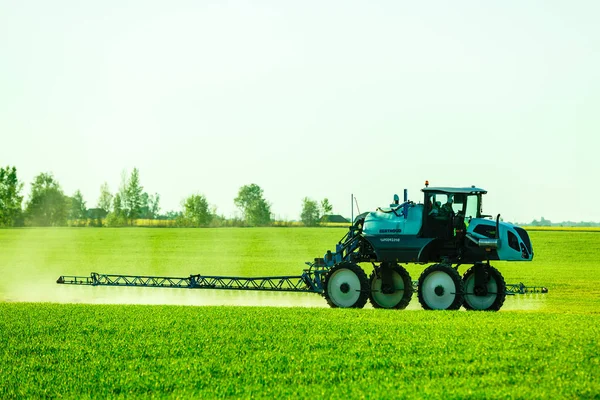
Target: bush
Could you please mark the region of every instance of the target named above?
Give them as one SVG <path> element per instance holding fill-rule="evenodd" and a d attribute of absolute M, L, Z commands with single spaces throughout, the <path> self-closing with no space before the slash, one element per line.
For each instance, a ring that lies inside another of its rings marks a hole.
<path fill-rule="evenodd" d="M 119 213 L 112 212 L 107 215 L 106 220 L 106 226 L 111 227 L 120 227 L 127 226 L 128 221 L 127 220 L 126 216 L 120 213 Z"/>

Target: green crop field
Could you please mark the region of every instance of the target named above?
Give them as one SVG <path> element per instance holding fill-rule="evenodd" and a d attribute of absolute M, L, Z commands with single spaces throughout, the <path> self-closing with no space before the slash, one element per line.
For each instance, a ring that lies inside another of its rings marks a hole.
<path fill-rule="evenodd" d="M 55 284 L 58 275 L 87 275 L 91 272 L 187 276 L 191 273 L 245 275 L 299 274 L 306 262 L 332 248 L 346 230 L 340 228 L 164 229 L 139 228 L 119 229 L 0 229 L 0 399 L 23 398 L 215 397 L 266 398 L 280 397 L 355 398 L 599 398 L 600 388 L 600 231 L 530 231 L 536 256 L 532 263 L 495 263 L 508 282 L 548 286 L 549 294 L 508 297 L 501 312 L 421 311 L 415 295 L 407 311 L 329 309 L 319 295 L 138 288 L 76 287 Z M 414 280 L 425 267 L 408 266 Z"/>

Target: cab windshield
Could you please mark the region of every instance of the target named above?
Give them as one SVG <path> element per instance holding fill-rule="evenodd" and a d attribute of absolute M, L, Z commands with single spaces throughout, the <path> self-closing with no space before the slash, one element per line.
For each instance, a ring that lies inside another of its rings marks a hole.
<path fill-rule="evenodd" d="M 437 209 L 441 209 L 443 205 L 450 202 L 454 214 L 463 214 L 466 223 L 472 218 L 480 217 L 479 208 L 480 201 L 479 200 L 480 194 L 455 194 L 435 193 L 431 193 L 427 203 L 429 205 L 430 209 L 435 211 Z"/>

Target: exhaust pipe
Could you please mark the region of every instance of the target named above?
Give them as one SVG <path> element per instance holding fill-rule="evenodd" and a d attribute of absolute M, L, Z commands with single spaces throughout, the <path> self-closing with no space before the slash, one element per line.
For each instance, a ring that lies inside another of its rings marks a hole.
<path fill-rule="evenodd" d="M 479 247 L 490 248 L 497 249 L 499 246 L 499 239 L 495 239 L 487 238 L 485 239 L 479 239 L 477 243 Z"/>
<path fill-rule="evenodd" d="M 474 238 L 469 234 L 466 235 L 466 237 L 476 244 L 478 247 L 482 248 L 493 249 L 497 249 L 500 247 L 499 230 L 499 226 L 500 214 L 498 214 L 496 220 L 496 229 L 495 233 L 494 238 Z"/>
<path fill-rule="evenodd" d="M 499 224 L 500 214 L 498 214 L 496 220 L 496 225 L 495 238 L 496 240 L 499 239 Z"/>
<path fill-rule="evenodd" d="M 496 225 L 495 238 L 493 238 L 479 239 L 478 244 L 479 247 L 483 247 L 492 249 L 496 249 L 500 247 L 499 230 L 499 226 L 500 214 L 498 214 L 496 220 Z"/>

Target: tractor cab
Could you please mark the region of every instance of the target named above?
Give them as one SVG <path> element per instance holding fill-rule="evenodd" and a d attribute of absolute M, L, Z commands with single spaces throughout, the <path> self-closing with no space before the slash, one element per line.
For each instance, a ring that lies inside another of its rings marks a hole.
<path fill-rule="evenodd" d="M 471 219 L 482 217 L 481 213 L 482 195 L 488 192 L 483 189 L 472 186 L 464 188 L 438 187 L 426 187 L 422 190 L 424 193 L 424 208 L 421 235 L 424 237 L 447 239 L 454 237 L 455 233 L 461 233 L 465 231 Z"/>

